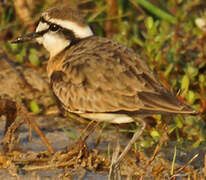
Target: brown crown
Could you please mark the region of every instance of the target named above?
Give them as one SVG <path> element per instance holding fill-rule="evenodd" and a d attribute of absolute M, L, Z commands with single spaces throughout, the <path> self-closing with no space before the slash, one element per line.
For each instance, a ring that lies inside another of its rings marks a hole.
<path fill-rule="evenodd" d="M 74 22 L 76 22 L 78 25 L 83 26 L 87 25 L 84 19 L 83 14 L 82 14 L 78 11 L 77 11 L 65 6 L 60 6 L 62 7 L 55 7 L 47 10 L 41 15 L 46 19 L 44 20 L 48 20 L 52 18 L 55 19 L 66 20 Z"/>

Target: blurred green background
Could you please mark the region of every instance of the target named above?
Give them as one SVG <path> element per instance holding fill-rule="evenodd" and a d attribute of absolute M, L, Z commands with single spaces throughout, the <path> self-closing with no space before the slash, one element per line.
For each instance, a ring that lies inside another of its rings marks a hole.
<path fill-rule="evenodd" d="M 39 18 L 41 12 L 50 7 L 62 4 L 68 4 L 70 7 L 78 9 L 84 14 L 87 21 L 92 27 L 95 33 L 100 36 L 105 36 L 133 48 L 139 54 L 147 61 L 150 66 L 158 75 L 162 83 L 180 97 L 178 98 L 202 113 L 196 116 L 184 116 L 178 115 L 171 119 L 166 116 L 155 115 L 148 119 L 146 130 L 141 138 L 141 147 L 151 147 L 157 143 L 164 132 L 166 121 L 168 125 L 167 131 L 171 140 L 174 140 L 179 145 L 185 144 L 188 148 L 192 147 L 195 148 L 205 144 L 206 136 L 206 128 L 205 124 L 206 120 L 206 42 L 206 0 L 112 0 L 75 0 L 65 1 L 61 0 L 57 1 L 45 0 L 38 1 L 24 0 L 1 0 L 0 13 L 0 51 L 7 54 L 18 63 L 29 64 L 34 67 L 44 68 L 42 62 L 48 58 L 48 53 L 41 47 L 36 44 L 29 43 L 17 45 L 8 43 L 8 41 L 15 38 L 20 35 L 34 30 Z M 137 128 L 136 124 L 131 124 L 126 129 L 122 128 L 121 132 L 134 132 Z M 33 103 L 35 113 L 41 113 L 34 99 Z"/>

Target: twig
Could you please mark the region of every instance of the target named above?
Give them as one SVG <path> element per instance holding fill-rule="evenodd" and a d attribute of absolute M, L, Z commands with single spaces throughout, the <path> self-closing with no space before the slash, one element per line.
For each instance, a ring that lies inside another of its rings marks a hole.
<path fill-rule="evenodd" d="M 54 154 L 54 151 L 51 145 L 46 138 L 36 123 L 33 119 L 29 118 L 28 119 L 31 125 L 39 135 L 43 143 L 47 146 L 48 150 L 51 154 Z"/>
<path fill-rule="evenodd" d="M 31 171 L 44 170 L 54 168 L 52 169 L 56 168 L 70 166 L 72 166 L 77 162 L 73 161 L 69 161 L 65 162 L 57 164 L 53 164 L 38 166 L 40 165 L 34 166 L 23 167 L 22 169 L 26 171 Z"/>
<path fill-rule="evenodd" d="M 83 139 L 82 138 L 86 132 L 92 125 L 94 122 L 95 121 L 90 121 L 86 127 L 87 128 L 84 128 L 81 132 L 80 137 L 79 135 L 79 139 Z"/>
<path fill-rule="evenodd" d="M 173 175 L 174 175 L 174 169 L 176 157 L 177 153 L 176 146 L 175 146 L 173 159 L 172 162 L 172 164 L 170 174 Z"/>
<path fill-rule="evenodd" d="M 144 168 L 146 172 L 147 167 L 153 162 L 157 154 L 161 148 L 164 143 L 168 140 L 167 131 L 167 130 L 165 130 L 162 136 L 159 141 L 159 143 L 156 147 L 154 151 L 152 156 L 146 164 L 145 168 Z M 167 129 L 167 127 L 165 128 Z"/>
<path fill-rule="evenodd" d="M 84 128 L 81 132 L 80 137 L 79 135 L 79 140 L 77 141 L 82 141 L 80 140 L 86 141 L 86 140 L 89 136 L 89 135 L 93 133 L 96 128 L 100 123 L 101 122 L 97 122 L 93 120 L 94 121 L 89 122 L 89 124 L 85 127 L 87 128 Z M 85 134 L 87 131 L 89 132 L 88 133 L 86 136 Z M 92 126 L 92 127 L 89 131 L 87 130 L 91 127 Z M 94 126 L 91 125 L 96 124 Z M 84 138 L 82 137 L 85 136 Z"/>
<path fill-rule="evenodd" d="M 193 157 L 182 167 L 175 171 L 177 172 L 175 172 L 176 174 L 180 172 L 184 169 L 196 159 L 199 155 L 199 153 L 197 154 Z"/>
<path fill-rule="evenodd" d="M 19 109 L 19 113 L 23 114 L 24 115 L 24 119 L 28 121 L 34 129 L 39 135 L 43 143 L 47 146 L 48 150 L 51 154 L 54 154 L 54 151 L 51 145 L 48 141 L 44 135 L 41 131 L 37 124 L 36 123 L 30 116 L 28 113 L 27 109 L 26 108 L 23 103 L 19 100 L 16 102 L 18 102 L 17 106 Z"/>

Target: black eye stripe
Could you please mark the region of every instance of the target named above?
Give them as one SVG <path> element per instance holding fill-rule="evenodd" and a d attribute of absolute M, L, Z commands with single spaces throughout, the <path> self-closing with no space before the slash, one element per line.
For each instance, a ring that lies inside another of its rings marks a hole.
<path fill-rule="evenodd" d="M 72 39 L 75 39 L 75 35 L 73 31 L 67 29 L 61 28 L 61 32 L 66 36 Z"/>
<path fill-rule="evenodd" d="M 57 30 L 63 34 L 70 40 L 74 43 L 78 42 L 79 40 L 80 39 L 76 37 L 74 32 L 71 30 L 69 30 L 58 25 L 53 23 L 49 22 L 42 17 L 40 18 L 40 22 L 45 23 L 47 23 L 49 26 L 49 28 L 42 33 L 42 35 L 47 32 L 50 31 L 57 31 Z"/>

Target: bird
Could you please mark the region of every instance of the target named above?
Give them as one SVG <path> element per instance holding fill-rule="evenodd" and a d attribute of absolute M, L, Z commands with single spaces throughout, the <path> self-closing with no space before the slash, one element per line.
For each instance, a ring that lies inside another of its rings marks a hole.
<path fill-rule="evenodd" d="M 123 151 L 112 163 L 110 168 L 110 172 L 114 171 L 120 164 L 136 140 L 142 133 L 146 125 L 143 119 L 139 118 L 141 115 L 158 114 L 197 114 L 196 110 L 180 101 L 173 93 L 163 86 L 157 76 L 149 67 L 145 60 L 132 49 L 120 43 L 108 38 L 96 36 L 90 27 L 86 22 L 83 15 L 78 11 L 66 6 L 58 6 L 49 9 L 42 13 L 35 31 L 17 38 L 10 42 L 15 43 L 22 43 L 34 39 L 45 47 L 49 51 L 50 55 L 47 66 L 47 72 L 52 91 L 58 102 L 65 111 L 77 114 L 79 116 L 90 120 L 94 120 L 100 122 L 107 122 L 117 124 L 135 122 L 140 122 L 140 130 L 135 133 L 130 141 Z"/>

